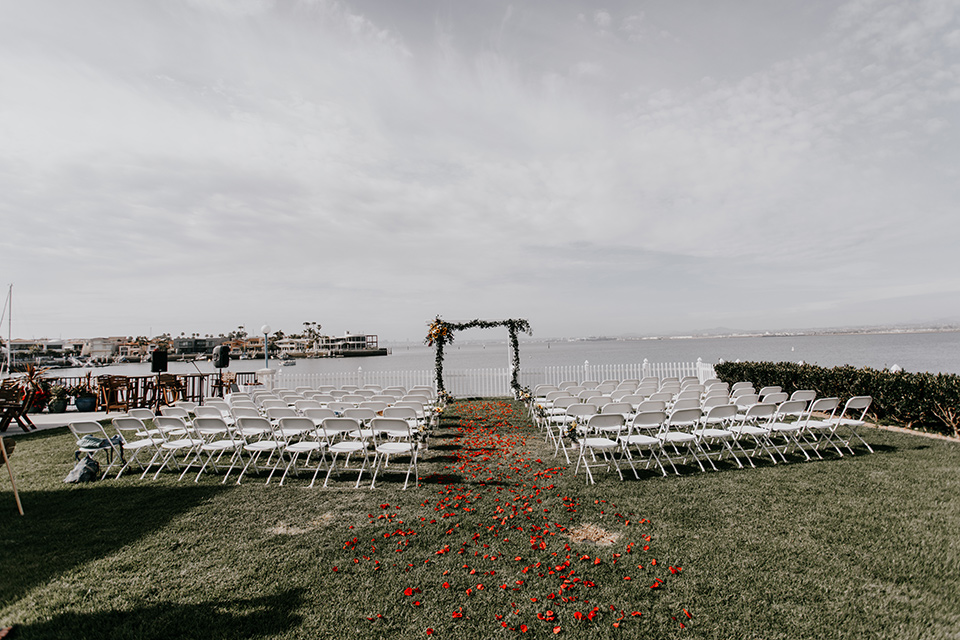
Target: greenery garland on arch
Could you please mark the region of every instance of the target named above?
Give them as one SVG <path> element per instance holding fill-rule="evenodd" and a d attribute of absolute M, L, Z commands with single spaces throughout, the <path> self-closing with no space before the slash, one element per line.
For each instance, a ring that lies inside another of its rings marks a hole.
<path fill-rule="evenodd" d="M 516 397 L 520 397 L 524 390 L 519 383 L 520 363 L 518 333 L 523 332 L 532 336 L 531 326 L 526 319 L 484 320 L 477 319 L 462 323 L 451 323 L 443 320 L 438 315 L 429 325 L 429 329 L 425 341 L 426 345 L 435 347 L 435 361 L 437 390 L 439 395 L 447 395 L 443 379 L 444 347 L 454 342 L 454 332 L 476 328 L 485 328 L 506 327 L 508 331 L 510 344 L 512 352 L 512 370 L 511 387 Z"/>

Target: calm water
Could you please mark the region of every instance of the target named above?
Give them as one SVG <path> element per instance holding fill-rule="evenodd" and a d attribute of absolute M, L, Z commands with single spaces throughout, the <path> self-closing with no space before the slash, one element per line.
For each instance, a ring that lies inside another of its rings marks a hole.
<path fill-rule="evenodd" d="M 960 332 L 935 333 L 774 337 L 677 339 L 626 341 L 531 342 L 521 343 L 521 367 L 594 364 L 640 363 L 645 358 L 652 362 L 694 361 L 700 357 L 706 362 L 715 363 L 719 360 L 802 361 L 827 367 L 846 364 L 884 368 L 897 364 L 907 371 L 916 372 L 924 371 L 960 374 Z M 368 371 L 388 370 L 431 370 L 434 365 L 434 349 L 419 345 L 395 345 L 390 356 L 362 358 L 299 360 L 289 373 L 307 373 L 355 371 L 359 366 Z M 484 343 L 455 343 L 446 350 L 445 366 L 449 369 L 497 368 L 509 365 L 509 350 L 505 341 Z M 128 375 L 149 374 L 150 364 L 128 364 L 94 369 L 94 374 L 109 373 Z M 210 362 L 198 362 L 195 367 L 190 363 L 170 363 L 170 373 L 214 372 Z M 263 367 L 263 360 L 232 360 L 229 371 L 253 371 Z M 88 370 L 65 369 L 56 371 L 62 376 Z M 271 369 L 277 364 L 271 359 Z"/>

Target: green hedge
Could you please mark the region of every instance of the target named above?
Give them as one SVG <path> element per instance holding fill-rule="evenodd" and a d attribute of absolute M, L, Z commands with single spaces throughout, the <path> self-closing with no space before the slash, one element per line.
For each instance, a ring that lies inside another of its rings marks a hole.
<path fill-rule="evenodd" d="M 787 393 L 802 389 L 813 389 L 819 397 L 839 397 L 842 403 L 852 396 L 867 395 L 874 399 L 870 411 L 876 420 L 918 430 L 937 432 L 960 438 L 960 376 L 949 374 L 890 372 L 868 368 L 856 368 L 849 365 L 831 368 L 787 362 L 725 362 L 715 365 L 715 371 L 720 379 L 731 384 L 741 381 L 751 381 L 758 390 L 763 386 L 778 385 Z"/>

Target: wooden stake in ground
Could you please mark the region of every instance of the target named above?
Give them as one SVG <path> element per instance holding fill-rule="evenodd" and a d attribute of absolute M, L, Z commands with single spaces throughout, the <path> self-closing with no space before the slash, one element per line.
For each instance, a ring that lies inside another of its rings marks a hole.
<path fill-rule="evenodd" d="M 15 499 L 20 515 L 23 516 L 24 512 L 19 497 L 17 489 L 13 470 L 9 460 L 9 457 L 3 437 L 0 437 L 0 452 L 2 452 L 3 461 L 8 470 L 12 486 Z M 11 453 L 13 448 L 11 447 Z"/>

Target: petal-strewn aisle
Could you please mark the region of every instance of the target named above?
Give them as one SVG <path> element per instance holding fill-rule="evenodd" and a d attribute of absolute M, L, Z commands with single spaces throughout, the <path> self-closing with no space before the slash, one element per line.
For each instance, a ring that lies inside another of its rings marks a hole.
<path fill-rule="evenodd" d="M 680 629 L 693 617 L 682 605 L 668 612 L 659 595 L 683 570 L 677 563 L 657 558 L 647 522 L 640 513 L 621 512 L 614 499 L 586 498 L 583 480 L 555 459 L 519 404 L 502 401 L 456 402 L 448 407 L 424 457 L 436 470 L 425 474 L 417 491 L 378 490 L 384 498 L 378 513 L 368 513 L 369 525 L 343 541 L 343 559 L 335 568 L 338 580 L 349 580 L 368 572 L 382 572 L 382 582 L 395 589 L 400 609 L 361 612 L 370 624 L 396 625 L 409 631 L 411 620 L 422 620 L 424 635 L 459 635 L 457 627 L 545 633 L 583 632 L 587 626 L 642 629 L 648 616 L 669 616 Z M 609 486 L 617 496 L 629 486 L 611 475 L 601 478 L 598 487 Z"/>

